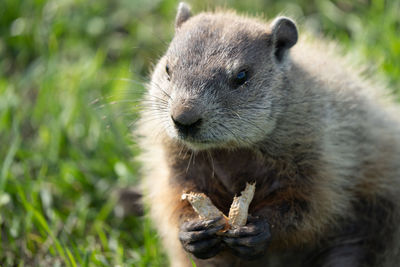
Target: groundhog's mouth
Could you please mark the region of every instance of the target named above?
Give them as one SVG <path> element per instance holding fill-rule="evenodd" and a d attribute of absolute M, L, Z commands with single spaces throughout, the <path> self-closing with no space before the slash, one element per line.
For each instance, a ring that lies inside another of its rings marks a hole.
<path fill-rule="evenodd" d="M 199 150 L 214 148 L 225 148 L 235 146 L 235 142 L 233 140 L 229 140 L 219 137 L 220 138 L 215 138 L 212 133 L 206 134 L 208 133 L 191 132 L 179 131 L 179 129 L 175 129 L 174 131 L 169 131 L 169 136 L 174 139 L 178 141 L 188 147 L 192 149 Z"/>
<path fill-rule="evenodd" d="M 187 144 L 194 145 L 207 145 L 214 144 L 219 143 L 214 141 L 216 140 L 204 139 L 190 137 L 179 137 L 180 140 Z"/>
<path fill-rule="evenodd" d="M 213 148 L 221 148 L 232 147 L 233 143 L 225 140 L 204 139 L 199 138 L 187 137 L 183 138 L 179 137 L 179 140 L 184 143 L 184 144 L 190 148 L 197 150 L 203 150 Z"/>

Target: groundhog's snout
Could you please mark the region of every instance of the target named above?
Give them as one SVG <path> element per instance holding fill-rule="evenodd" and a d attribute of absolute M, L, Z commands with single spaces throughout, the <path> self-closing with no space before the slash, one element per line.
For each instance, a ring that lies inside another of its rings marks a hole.
<path fill-rule="evenodd" d="M 186 136 L 193 136 L 199 129 L 202 123 L 202 118 L 200 110 L 196 106 L 192 104 L 180 104 L 174 105 L 171 109 L 171 118 L 173 122 L 175 127 L 181 135 Z"/>

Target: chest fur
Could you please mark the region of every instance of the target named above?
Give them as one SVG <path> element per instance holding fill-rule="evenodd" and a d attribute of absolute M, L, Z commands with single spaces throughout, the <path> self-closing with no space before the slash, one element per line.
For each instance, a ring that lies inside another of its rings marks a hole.
<path fill-rule="evenodd" d="M 294 168 L 283 159 L 274 159 L 263 157 L 262 155 L 246 149 L 239 149 L 233 151 L 221 150 L 217 150 L 202 152 L 187 156 L 179 160 L 175 159 L 174 164 L 171 165 L 173 171 L 172 182 L 177 186 L 181 186 L 183 191 L 191 191 L 202 192 L 209 196 L 215 205 L 225 213 L 227 213 L 231 204 L 233 197 L 240 194 L 247 182 L 256 182 L 256 190 L 254 198 L 250 206 L 250 211 L 260 202 L 276 191 L 284 188 L 286 184 L 296 176 L 296 172 Z"/>

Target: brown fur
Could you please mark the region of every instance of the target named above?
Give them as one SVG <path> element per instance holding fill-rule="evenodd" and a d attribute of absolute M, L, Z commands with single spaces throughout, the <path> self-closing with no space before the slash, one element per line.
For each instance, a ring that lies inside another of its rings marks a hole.
<path fill-rule="evenodd" d="M 247 53 L 246 58 L 249 62 L 257 62 L 258 58 L 269 58 L 268 46 L 273 42 L 268 26 L 259 21 L 238 16 L 233 13 L 203 13 L 191 18 L 186 9 L 182 11 L 185 17 L 176 21 L 177 33 L 166 56 L 161 59 L 155 69 L 146 102 L 151 104 L 143 113 L 138 132 L 142 135 L 141 144 L 144 150 L 145 175 L 143 186 L 147 200 L 151 206 L 150 215 L 159 232 L 173 266 L 191 266 L 188 255 L 184 252 L 178 239 L 178 228 L 183 221 L 198 217 L 188 203 L 180 200 L 182 191 L 197 191 L 206 193 L 216 206 L 226 214 L 234 196 L 240 192 L 248 181 L 257 181 L 256 193 L 249 210 L 250 215 L 266 217 L 271 227 L 272 239 L 264 258 L 246 263 L 226 250 L 208 260 L 195 260 L 198 266 L 390 266 L 399 261 L 398 230 L 399 225 L 400 135 L 399 111 L 377 90 L 382 86 L 362 79 L 355 68 L 350 67 L 347 61 L 339 57 L 333 45 L 304 37 L 293 47 L 281 65 L 265 62 L 254 77 L 252 86 L 232 100 L 229 95 L 215 96 L 202 82 L 225 88 L 224 81 L 217 75 L 210 80 L 211 67 L 231 66 L 220 54 Z M 188 103 L 195 102 L 212 121 L 224 121 L 229 130 L 209 128 L 203 135 L 221 133 L 232 138 L 219 146 L 194 146 L 171 135 L 170 108 L 177 101 Z M 223 100 L 239 114 L 230 116 L 218 109 Z M 171 80 L 176 82 L 171 85 L 167 82 L 164 71 L 167 60 L 174 70 Z M 265 100 L 265 106 L 271 106 L 271 114 L 259 113 L 264 106 L 257 99 Z M 219 47 L 214 40 L 220 34 L 228 34 Z M 260 84 L 267 79 L 270 95 L 265 95 L 265 88 Z M 268 123 L 262 124 L 258 118 L 268 117 Z M 260 135 L 259 127 L 265 127 L 264 137 Z M 187 32 L 194 32 L 198 40 Z"/>

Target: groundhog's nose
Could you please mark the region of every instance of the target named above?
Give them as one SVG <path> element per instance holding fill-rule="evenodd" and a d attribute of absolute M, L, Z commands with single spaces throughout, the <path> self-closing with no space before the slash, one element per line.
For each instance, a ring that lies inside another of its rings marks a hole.
<path fill-rule="evenodd" d="M 172 121 L 173 121 L 175 126 L 181 134 L 189 135 L 193 135 L 199 129 L 202 122 L 201 114 L 200 113 L 196 107 L 180 106 L 173 108 L 171 114 Z"/>

